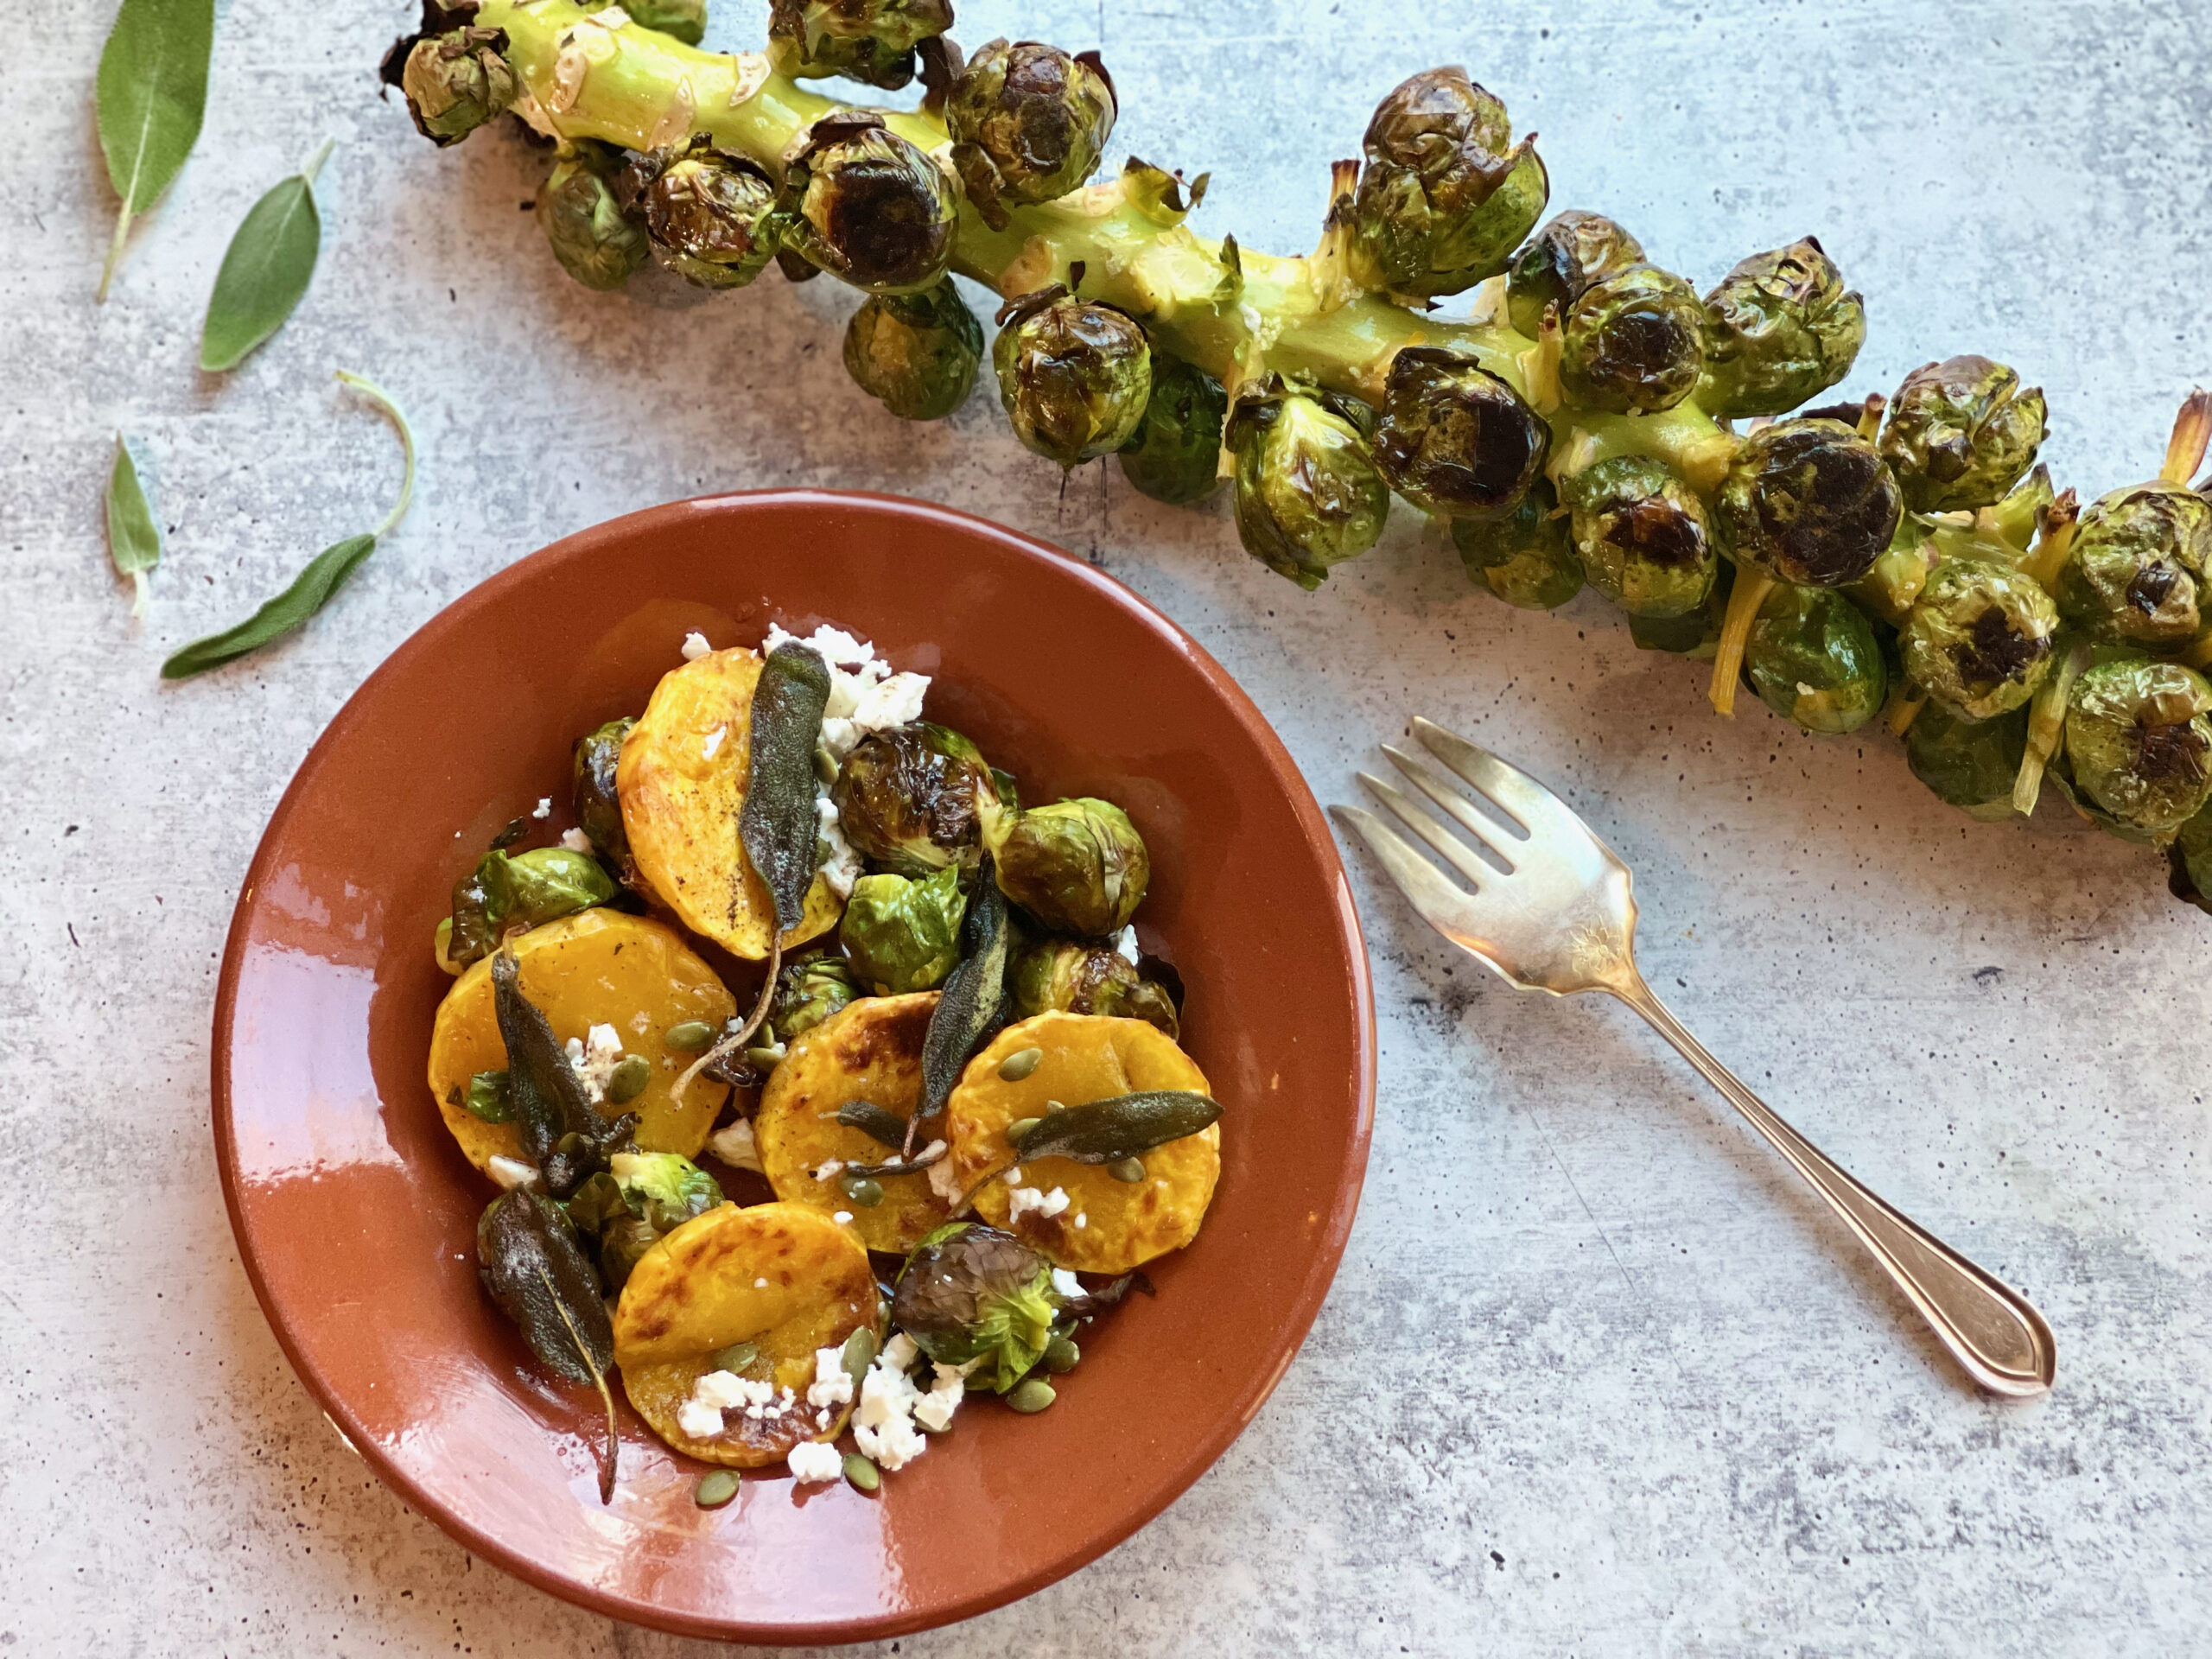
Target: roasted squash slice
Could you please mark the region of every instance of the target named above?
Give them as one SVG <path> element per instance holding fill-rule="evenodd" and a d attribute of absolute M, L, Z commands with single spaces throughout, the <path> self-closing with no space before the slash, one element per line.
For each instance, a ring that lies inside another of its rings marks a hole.
<path fill-rule="evenodd" d="M 664 676 L 622 747 L 616 779 L 624 828 L 637 874 L 685 925 L 747 959 L 763 960 L 769 956 L 774 912 L 771 898 L 744 853 L 736 829 L 747 779 L 752 696 L 763 664 L 754 652 L 739 648 L 708 653 Z M 806 896 L 803 921 L 783 942 L 786 950 L 829 931 L 837 921 L 842 904 L 819 873 Z"/>
<path fill-rule="evenodd" d="M 735 1001 L 709 966 L 664 923 L 594 907 L 531 931 L 512 941 L 524 995 L 546 1015 L 557 1038 L 583 1039 L 595 1023 L 613 1026 L 627 1053 L 644 1055 L 652 1064 L 652 1077 L 643 1092 L 625 1105 L 603 1105 L 605 1115 L 638 1114 L 639 1149 L 696 1157 L 728 1094 L 727 1085 L 701 1078 L 678 1106 L 669 1098 L 670 1087 L 695 1056 L 664 1048 L 663 1033 L 681 1024 L 702 1021 L 717 1030 L 735 1014 Z M 522 1156 L 516 1125 L 486 1122 L 465 1105 L 474 1074 L 506 1069 L 487 957 L 470 965 L 450 987 L 436 1014 L 429 1059 L 429 1083 L 442 1117 L 461 1149 L 480 1170 L 494 1157 Z"/>
<path fill-rule="evenodd" d="M 866 1251 L 850 1230 L 801 1205 L 773 1203 L 746 1208 L 727 1204 L 677 1227 L 645 1254 L 624 1286 L 613 1318 L 614 1356 L 630 1402 L 655 1433 L 676 1450 L 707 1461 L 747 1469 L 780 1462 L 801 1440 L 831 1440 L 842 1429 L 849 1404 L 817 1408 L 807 1402 L 819 1349 L 840 1347 L 857 1329 L 880 1335 L 880 1294 Z M 736 1374 L 773 1386 L 778 1399 L 759 1416 L 732 1408 L 723 1433 L 706 1440 L 685 1433 L 678 1415 L 701 1376 L 726 1367 L 716 1357 L 737 1344 L 751 1347 Z"/>

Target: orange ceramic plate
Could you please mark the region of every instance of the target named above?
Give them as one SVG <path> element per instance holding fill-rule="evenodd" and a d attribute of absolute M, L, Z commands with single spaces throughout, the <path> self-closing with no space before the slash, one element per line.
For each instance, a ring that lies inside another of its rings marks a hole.
<path fill-rule="evenodd" d="M 1351 1226 L 1367 1151 L 1375 1078 L 1371 1002 L 1352 900 L 1328 830 L 1287 755 L 1249 702 L 1199 645 L 1110 579 L 1038 542 L 943 508 L 887 499 L 796 492 L 682 502 L 611 522 L 521 561 L 439 613 L 370 678 L 305 760 L 247 872 L 221 973 L 213 1041 L 214 1127 L 226 1198 L 248 1274 L 291 1363 L 343 1433 L 400 1495 L 476 1554 L 567 1599 L 627 1622 L 720 1640 L 822 1644 L 886 1637 L 975 1615 L 1040 1587 L 1101 1554 L 1168 1505 L 1222 1452 L 1266 1400 L 1320 1306 Z M 762 1478 L 719 1511 L 691 1502 L 703 1465 L 668 1450 L 624 1406 L 620 1488 L 606 1510 L 596 1493 L 597 1395 L 551 1382 L 477 1287 L 473 1229 L 494 1191 L 456 1150 L 421 1081 L 435 1011 L 448 984 L 429 947 L 452 883 L 500 826 L 549 793 L 563 801 L 573 739 L 614 715 L 637 713 L 692 628 L 719 646 L 757 642 L 772 620 L 803 633 L 828 620 L 873 639 L 896 665 L 934 675 L 929 716 L 969 734 L 1037 799 L 1096 793 L 1124 804 L 1147 837 L 1154 869 L 1139 935 L 1170 953 L 1192 989 L 1183 1040 L 1225 1107 L 1224 1170 L 1197 1243 L 1147 1267 L 1160 1294 L 1130 1299 L 1095 1336 L 1053 1411 L 1033 1416 L 973 1408 L 877 1496 Z"/>

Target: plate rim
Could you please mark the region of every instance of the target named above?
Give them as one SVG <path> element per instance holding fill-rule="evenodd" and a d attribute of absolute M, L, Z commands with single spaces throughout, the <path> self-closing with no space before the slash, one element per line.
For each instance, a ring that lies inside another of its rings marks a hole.
<path fill-rule="evenodd" d="M 1370 1151 L 1379 1065 L 1370 967 L 1351 881 L 1321 810 L 1281 740 L 1249 696 L 1205 646 L 1146 597 L 1083 559 L 1027 533 L 944 504 L 877 492 L 791 487 L 716 493 L 638 509 L 575 531 L 505 565 L 427 617 L 385 657 L 339 708 L 302 756 L 268 820 L 242 877 L 223 950 L 211 1027 L 211 1121 L 219 1182 L 238 1260 L 286 1362 L 343 1441 L 407 1508 L 431 1521 L 467 1550 L 543 1592 L 597 1614 L 678 1636 L 771 1645 L 840 1643 L 893 1637 L 955 1624 L 1017 1601 L 1088 1566 L 1157 1518 L 1211 1468 L 1267 1404 L 1300 1351 L 1333 1283 L 1357 1212 Z M 1279 1363 L 1216 1421 L 1173 1474 L 1081 1547 L 1052 1561 L 938 1607 L 823 1623 L 758 1622 L 706 1618 L 629 1600 L 546 1567 L 427 1494 L 379 1446 L 327 1378 L 305 1361 L 265 1281 L 244 1211 L 230 1092 L 237 996 L 254 894 L 266 885 L 278 837 L 334 739 L 351 729 L 397 663 L 427 632 L 455 615 L 499 604 L 545 567 L 589 555 L 597 543 L 651 532 L 656 524 L 702 512 L 743 513 L 779 505 L 825 512 L 857 507 L 897 518 L 936 519 L 962 536 L 982 537 L 1090 588 L 1189 656 L 1256 745 L 1306 836 L 1335 874 L 1336 923 L 1348 949 L 1356 1041 L 1350 1169 L 1319 1232 L 1297 1294 L 1278 1327 L 1287 1338 Z"/>

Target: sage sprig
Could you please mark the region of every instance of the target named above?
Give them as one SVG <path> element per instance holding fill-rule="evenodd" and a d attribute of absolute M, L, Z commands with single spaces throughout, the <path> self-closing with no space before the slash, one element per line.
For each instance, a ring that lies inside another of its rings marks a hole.
<path fill-rule="evenodd" d="M 119 433 L 105 500 L 106 527 L 111 561 L 118 575 L 129 577 L 134 586 L 133 615 L 143 616 L 148 597 L 147 575 L 158 565 L 162 550 L 159 527 L 125 440 Z"/>
<path fill-rule="evenodd" d="M 118 219 L 96 296 L 105 302 L 134 218 L 151 207 L 173 181 L 196 141 L 203 121 L 215 20 L 213 0 L 123 0 L 102 53 L 95 85 L 98 133 L 111 181 L 121 202 Z"/>
<path fill-rule="evenodd" d="M 1198 1133 L 1218 1120 L 1222 1108 L 1210 1096 L 1189 1091 L 1159 1090 L 1134 1092 L 1071 1107 L 1007 1129 L 1009 1142 L 1024 1163 L 1054 1156 L 1092 1165 L 1113 1164 L 1140 1155 L 1173 1141 Z"/>
<path fill-rule="evenodd" d="M 374 401 L 391 420 L 401 439 L 405 461 L 403 483 L 397 503 L 375 531 L 335 543 L 315 557 L 288 588 L 238 625 L 184 646 L 164 661 L 161 672 L 163 679 L 183 679 L 236 659 L 286 634 L 314 616 L 404 516 L 411 500 L 417 461 L 414 439 L 403 411 L 389 395 L 362 377 L 340 370 L 335 378 Z"/>
<path fill-rule="evenodd" d="M 299 169 L 264 194 L 242 221 L 227 250 L 209 299 L 200 350 L 200 367 L 211 372 L 230 370 L 283 325 L 305 293 L 318 260 L 321 229 L 313 185 L 334 147 L 335 139 L 327 138 Z"/>

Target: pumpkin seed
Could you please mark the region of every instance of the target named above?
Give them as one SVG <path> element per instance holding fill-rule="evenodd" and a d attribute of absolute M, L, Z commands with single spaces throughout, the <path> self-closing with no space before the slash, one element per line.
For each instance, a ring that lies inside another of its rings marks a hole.
<path fill-rule="evenodd" d="M 748 1341 L 732 1344 L 715 1353 L 710 1359 L 715 1369 L 741 1374 L 760 1357 L 758 1345 Z"/>
<path fill-rule="evenodd" d="M 1018 1142 L 1021 1137 L 1042 1121 L 1039 1117 L 1031 1116 L 1016 1120 L 1007 1125 L 1005 1132 L 1009 1141 Z"/>
<path fill-rule="evenodd" d="M 880 1473 L 876 1465 L 865 1456 L 857 1452 L 848 1452 L 843 1457 L 843 1472 L 846 1479 L 855 1488 L 864 1492 L 875 1492 L 880 1486 Z"/>
<path fill-rule="evenodd" d="M 1070 1338 L 1063 1335 L 1054 1337 L 1047 1345 L 1042 1357 L 1043 1368 L 1055 1375 L 1063 1375 L 1073 1370 L 1080 1360 L 1079 1346 Z"/>
<path fill-rule="evenodd" d="M 1033 1046 L 1018 1051 L 1010 1056 L 999 1067 L 998 1075 L 1002 1081 L 1015 1082 L 1023 1081 L 1034 1072 L 1045 1055 L 1041 1047 Z"/>
<path fill-rule="evenodd" d="M 1108 1166 L 1108 1172 L 1115 1179 L 1128 1184 L 1141 1183 L 1146 1177 L 1146 1166 L 1141 1158 L 1131 1157 L 1116 1160 Z"/>
<path fill-rule="evenodd" d="M 1013 1410 L 1025 1414 L 1033 1414 L 1043 1411 L 1052 1404 L 1057 1397 L 1056 1391 L 1050 1383 L 1039 1377 L 1033 1376 L 1020 1384 L 1005 1396 L 1005 1402 Z"/>
<path fill-rule="evenodd" d="M 669 1028 L 664 1034 L 663 1042 L 664 1047 L 674 1052 L 693 1053 L 704 1052 L 714 1040 L 715 1028 L 706 1022 L 695 1020 L 680 1023 Z"/>
<path fill-rule="evenodd" d="M 605 1092 L 607 1100 L 614 1104 L 624 1104 L 636 1098 L 651 1081 L 652 1065 L 645 1057 L 633 1054 L 627 1056 L 615 1066 L 608 1077 Z"/>
<path fill-rule="evenodd" d="M 737 1497 L 741 1484 L 741 1477 L 734 1471 L 723 1469 L 712 1471 L 701 1479 L 695 1489 L 695 1503 L 702 1509 L 716 1509 L 726 1505 Z"/>
<path fill-rule="evenodd" d="M 883 1201 L 883 1192 L 880 1184 L 872 1178 L 848 1174 L 841 1179 L 840 1185 L 847 1198 L 860 1207 L 871 1209 L 879 1206 Z"/>
<path fill-rule="evenodd" d="M 873 1331 L 864 1327 L 849 1335 L 841 1350 L 841 1362 L 842 1368 L 857 1389 L 874 1361 L 878 1351 L 878 1344 Z"/>

